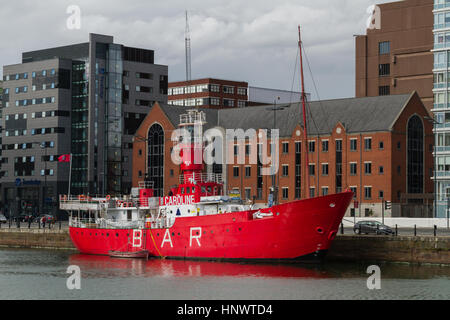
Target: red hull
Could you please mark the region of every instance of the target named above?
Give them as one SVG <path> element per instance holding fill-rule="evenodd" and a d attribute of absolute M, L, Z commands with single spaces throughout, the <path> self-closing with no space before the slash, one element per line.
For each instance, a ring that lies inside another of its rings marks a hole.
<path fill-rule="evenodd" d="M 81 253 L 107 255 L 110 250 L 123 250 L 129 241 L 135 250 L 148 250 L 151 256 L 161 256 L 173 258 L 222 259 L 235 259 L 244 260 L 248 259 L 267 260 L 299 259 L 310 255 L 314 256 L 327 251 L 338 230 L 340 224 L 353 196 L 350 191 L 338 194 L 292 202 L 261 210 L 264 213 L 273 213 L 273 216 L 256 219 L 252 218 L 255 211 L 248 211 L 196 217 L 181 217 L 176 219 L 174 225 L 169 229 L 145 229 L 141 230 L 119 229 L 110 229 L 70 228 L 70 235 L 73 242 Z"/>

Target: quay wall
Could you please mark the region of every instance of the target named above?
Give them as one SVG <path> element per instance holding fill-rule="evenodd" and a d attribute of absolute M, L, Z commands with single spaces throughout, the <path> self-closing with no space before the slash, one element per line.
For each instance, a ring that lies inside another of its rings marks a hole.
<path fill-rule="evenodd" d="M 67 229 L 58 230 L 38 229 L 31 230 L 27 229 L 5 229 L 0 229 L 0 247 L 21 248 L 35 248 L 58 249 L 75 249 Z"/>
<path fill-rule="evenodd" d="M 421 264 L 425 263 L 434 264 L 445 264 L 450 265 L 450 237 L 418 236 L 385 236 L 375 235 L 371 236 L 349 235 L 339 235 L 332 244 L 327 256 L 328 261 L 372 261 L 395 262 L 404 262 L 416 264 Z"/>

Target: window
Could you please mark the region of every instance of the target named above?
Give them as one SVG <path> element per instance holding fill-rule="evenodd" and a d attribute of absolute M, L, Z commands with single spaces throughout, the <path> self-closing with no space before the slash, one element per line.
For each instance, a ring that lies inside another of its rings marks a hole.
<path fill-rule="evenodd" d="M 380 64 L 379 67 L 379 76 L 386 76 L 390 75 L 390 64 Z"/>
<path fill-rule="evenodd" d="M 379 174 L 384 174 L 384 167 L 383 166 L 379 166 Z"/>
<path fill-rule="evenodd" d="M 247 95 L 247 88 L 239 87 L 238 86 L 237 93 L 239 95 Z"/>
<path fill-rule="evenodd" d="M 251 168 L 250 166 L 246 166 L 245 169 L 245 177 L 251 177 Z"/>
<path fill-rule="evenodd" d="M 407 131 L 408 133 L 406 147 L 407 155 L 407 165 L 404 171 L 407 175 L 408 186 L 407 193 L 423 193 L 424 177 L 424 161 L 423 163 L 425 145 L 424 144 L 424 129 L 422 121 L 416 114 L 408 120 Z"/>
<path fill-rule="evenodd" d="M 315 152 L 315 141 L 309 141 L 309 152 L 311 153 Z"/>
<path fill-rule="evenodd" d="M 386 42 L 380 42 L 379 45 L 379 54 L 381 55 L 385 54 L 389 54 L 390 52 L 390 42 L 388 41 L 384 41 Z"/>
<path fill-rule="evenodd" d="M 365 199 L 371 199 L 372 197 L 372 187 L 364 187 L 364 195 Z"/>
<path fill-rule="evenodd" d="M 211 84 L 210 87 L 210 91 L 213 92 L 219 92 L 220 90 L 220 85 Z"/>
<path fill-rule="evenodd" d="M 245 198 L 247 199 L 251 199 L 251 188 L 245 188 Z"/>
<path fill-rule="evenodd" d="M 234 94 L 234 87 L 230 86 L 223 86 L 223 92 L 229 94 Z"/>
<path fill-rule="evenodd" d="M 243 108 L 246 107 L 247 103 L 247 102 L 242 100 L 238 100 L 238 106 L 239 108 Z"/>
<path fill-rule="evenodd" d="M 326 164 L 322 164 L 322 175 L 324 176 L 328 176 L 329 171 L 329 167 L 328 163 L 324 163 Z"/>
<path fill-rule="evenodd" d="M 282 149 L 284 154 L 288 154 L 289 152 L 289 142 L 283 142 L 282 145 Z"/>
<path fill-rule="evenodd" d="M 390 86 L 379 86 L 379 96 L 391 95 L 390 94 Z"/>
<path fill-rule="evenodd" d="M 365 169 L 365 173 L 366 175 L 370 175 L 372 173 L 371 169 L 372 163 L 368 162 L 366 162 L 365 164 L 364 162 Z"/>
<path fill-rule="evenodd" d="M 233 177 L 239 177 L 239 167 L 233 167 Z"/>
<path fill-rule="evenodd" d="M 322 152 L 328 152 L 329 146 L 329 141 L 327 140 L 323 140 L 322 143 Z"/>
<path fill-rule="evenodd" d="M 379 190 L 379 198 L 382 199 L 384 198 L 384 191 L 383 190 Z"/>
<path fill-rule="evenodd" d="M 223 105 L 226 107 L 233 107 L 234 105 L 234 100 L 230 99 L 223 99 Z"/>
<path fill-rule="evenodd" d="M 282 195 L 283 199 L 288 199 L 289 195 L 289 191 L 288 187 L 283 187 L 282 190 Z"/>
<path fill-rule="evenodd" d="M 384 143 L 385 142 L 381 141 L 379 143 L 379 149 L 382 150 L 384 149 Z"/>
<path fill-rule="evenodd" d="M 314 176 L 315 174 L 315 164 L 309 164 L 308 169 L 309 167 L 309 174 L 310 176 Z"/>
<path fill-rule="evenodd" d="M 370 151 L 371 149 L 371 145 L 372 139 L 370 138 L 365 138 L 364 141 L 365 151 Z"/>
<path fill-rule="evenodd" d="M 328 195 L 329 189 L 328 187 L 322 187 L 322 195 L 324 196 Z"/>
<path fill-rule="evenodd" d="M 282 165 L 282 174 L 285 178 L 286 177 L 289 175 L 289 169 L 288 165 Z"/>
<path fill-rule="evenodd" d="M 315 196 L 315 187 L 310 187 L 310 198 L 316 197 Z"/>
<path fill-rule="evenodd" d="M 351 139 L 350 142 L 350 151 L 357 151 L 357 139 Z"/>
<path fill-rule="evenodd" d="M 357 163 L 350 163 L 350 175 L 354 176 L 357 175 Z"/>

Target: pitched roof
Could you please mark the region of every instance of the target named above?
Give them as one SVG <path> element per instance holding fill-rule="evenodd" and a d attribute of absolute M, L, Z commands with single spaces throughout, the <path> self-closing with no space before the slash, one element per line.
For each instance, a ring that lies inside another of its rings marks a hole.
<path fill-rule="evenodd" d="M 410 94 L 357 98 L 352 98 L 307 102 L 307 109 L 308 135 L 328 135 L 339 122 L 345 126 L 347 133 L 371 132 L 380 131 L 390 131 L 393 125 L 405 106 L 415 93 Z M 276 105 L 281 110 L 273 111 L 274 106 L 260 106 L 243 108 L 221 109 L 198 109 L 206 113 L 206 130 L 213 127 L 218 126 L 228 129 L 240 128 L 246 130 L 252 128 L 270 129 L 274 127 L 274 114 L 276 114 L 276 126 L 280 131 L 280 137 L 291 136 L 296 126 L 303 123 L 302 107 L 300 103 Z M 187 107 L 160 104 L 163 111 L 176 128 L 179 123 L 179 116 L 187 111 Z"/>

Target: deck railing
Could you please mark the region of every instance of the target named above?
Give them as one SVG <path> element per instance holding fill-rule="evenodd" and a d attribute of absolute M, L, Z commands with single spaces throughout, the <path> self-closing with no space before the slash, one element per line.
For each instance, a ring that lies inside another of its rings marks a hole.
<path fill-rule="evenodd" d="M 71 217 L 69 220 L 69 226 L 79 228 L 107 229 L 140 229 L 144 228 L 144 220 L 126 221 L 118 221 L 110 219 L 98 218 L 85 218 Z"/>
<path fill-rule="evenodd" d="M 196 183 L 201 182 L 205 183 L 210 182 L 219 183 L 219 184 L 223 183 L 223 175 L 221 174 L 207 173 L 203 173 L 201 174 L 194 174 L 190 176 L 189 176 L 185 179 L 185 175 L 180 175 L 179 179 L 180 183 L 180 184 L 191 183 Z"/>

